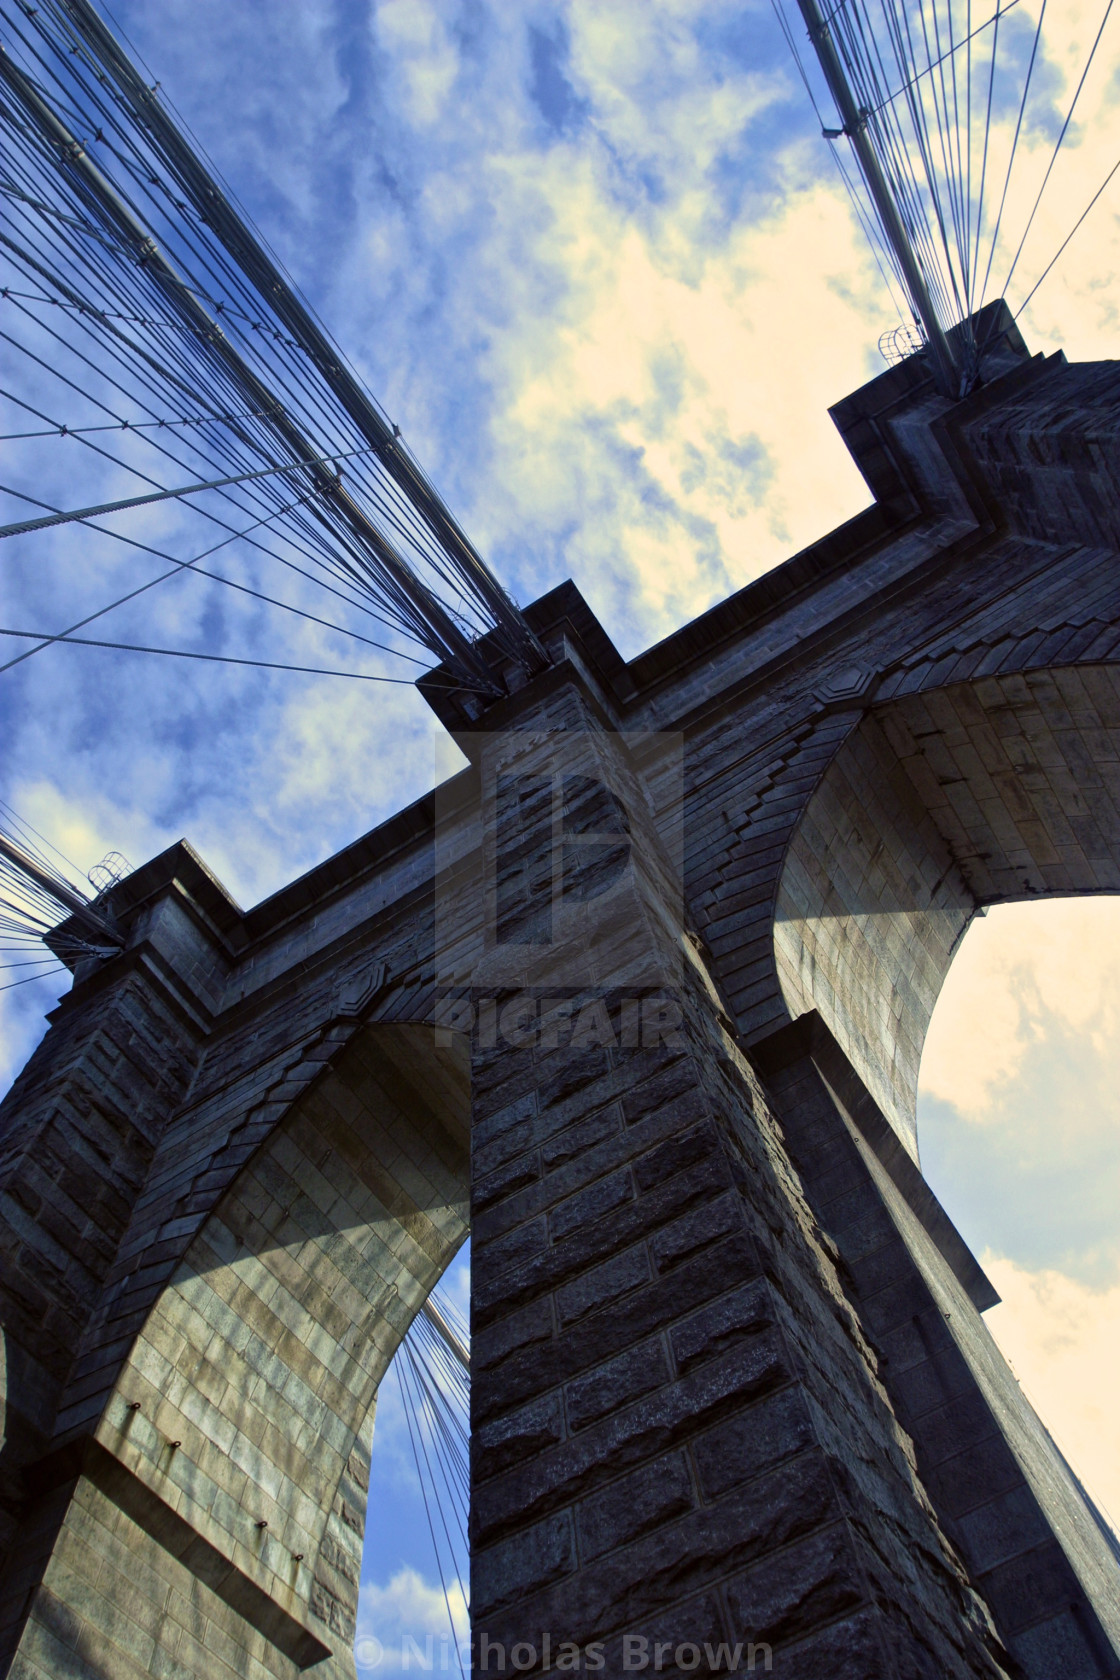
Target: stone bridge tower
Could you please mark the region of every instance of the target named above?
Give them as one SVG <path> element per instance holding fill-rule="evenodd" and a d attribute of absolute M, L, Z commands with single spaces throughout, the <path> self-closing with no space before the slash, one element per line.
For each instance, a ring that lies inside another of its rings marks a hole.
<path fill-rule="evenodd" d="M 349 1677 L 363 1524 L 392 1520 L 365 1498 L 376 1388 L 421 1301 L 471 1229 L 473 1282 L 472 1593 L 477 1668 L 692 1672 L 707 1646 L 741 1646 L 736 1666 L 788 1680 L 1097 1680 L 1120 1674 L 1120 1563 L 1116 1543 L 1018 1390 L 979 1316 L 995 1294 L 921 1176 L 913 1120 L 922 1039 L 955 948 L 977 911 L 1024 896 L 1120 891 L 1120 366 L 1031 356 L 1001 313 L 983 389 L 952 406 L 912 358 L 837 406 L 834 417 L 876 498 L 871 509 L 627 665 L 570 584 L 527 610 L 553 665 L 479 716 L 431 677 L 425 692 L 469 754 L 470 768 L 248 913 L 182 843 L 111 890 L 125 951 L 85 965 L 3 1108 L 0 1285 L 5 1337 L 0 1668 L 25 1680 L 277 1680 Z"/>

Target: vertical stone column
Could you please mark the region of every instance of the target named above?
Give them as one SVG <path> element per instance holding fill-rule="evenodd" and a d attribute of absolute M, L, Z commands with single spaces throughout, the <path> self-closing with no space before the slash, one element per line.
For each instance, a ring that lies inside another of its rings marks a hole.
<path fill-rule="evenodd" d="M 1009 1647 L 1029 1680 L 1108 1680 L 1120 1673 L 1120 1557 L 1113 1537 L 1020 1390 L 979 1315 L 999 1299 L 934 1198 L 916 1166 L 821 1019 L 813 1012 L 754 1048 L 813 1211 L 841 1252 L 848 1292 L 879 1355 L 884 1382 L 897 1415 L 913 1439 L 921 1479 Z"/>
<path fill-rule="evenodd" d="M 0 1668 L 14 1643 L 35 1581 L 48 1555 L 66 1495 L 49 1496 L 42 1474 L 66 1381 L 92 1318 L 164 1126 L 181 1100 L 195 1068 L 225 969 L 221 943 L 174 876 L 179 847 L 137 877 L 136 896 L 154 874 L 161 886 L 142 903 L 132 902 L 126 951 L 103 964 L 92 963 L 55 1013 L 49 1031 L 0 1107 L 0 1321 L 3 1327 L 3 1439 L 0 1458 Z"/>
<path fill-rule="evenodd" d="M 704 963 L 680 921 L 678 892 L 631 753 L 568 667 L 511 701 L 500 731 L 479 739 L 490 888 L 487 945 L 474 967 L 472 1203 L 472 1605 L 475 1672 L 554 1667 L 666 1673 L 772 1668 L 786 1680 L 847 1676 L 995 1676 L 1008 1671 L 987 1616 L 937 1525 L 871 1351 L 836 1272 L 836 1252 L 814 1222 L 757 1079 L 729 1033 Z"/>

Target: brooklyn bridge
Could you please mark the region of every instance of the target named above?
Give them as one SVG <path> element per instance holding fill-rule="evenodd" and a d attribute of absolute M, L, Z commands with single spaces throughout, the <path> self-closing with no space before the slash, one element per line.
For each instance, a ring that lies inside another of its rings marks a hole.
<path fill-rule="evenodd" d="M 12 541 L 69 521 L 86 532 L 133 501 L 188 497 L 258 530 L 428 652 L 420 691 L 468 766 L 254 908 L 243 911 L 187 840 L 83 893 L 9 834 L 2 857 L 74 980 L 1 1111 L 4 1440 L 0 1465 L 0 1647 L 4 1672 L 28 1678 L 351 1676 L 375 1398 L 392 1360 L 469 1232 L 472 1258 L 470 1355 L 431 1305 L 432 1347 L 470 1367 L 470 1657 L 478 1671 L 770 1671 L 787 1680 L 1102 1679 L 1120 1674 L 1120 1546 L 995 1348 L 981 1315 L 999 1297 L 921 1173 L 915 1125 L 919 1058 L 943 979 L 974 916 L 1021 898 L 1120 891 L 1120 365 L 1032 352 L 1003 297 L 983 298 L 978 234 L 965 222 L 959 263 L 937 268 L 918 200 L 892 164 L 905 135 L 875 130 L 855 38 L 805 0 L 800 14 L 883 253 L 913 322 L 894 362 L 830 412 L 874 499 L 868 509 L 630 660 L 570 581 L 519 608 L 86 0 L 11 9 L 23 46 L 3 56 L 4 112 L 26 167 L 10 199 L 28 225 L 7 248 L 138 388 L 190 396 L 200 425 L 155 487 L 70 510 L 41 503 L 1 533 Z M 128 141 L 105 163 L 90 136 L 100 106 Z"/>

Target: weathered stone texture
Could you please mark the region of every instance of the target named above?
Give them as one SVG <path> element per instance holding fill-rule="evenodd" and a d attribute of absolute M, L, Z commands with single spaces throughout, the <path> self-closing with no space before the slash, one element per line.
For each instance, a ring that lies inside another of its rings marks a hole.
<path fill-rule="evenodd" d="M 814 1213 L 838 1246 L 850 1296 L 879 1357 L 882 1379 L 897 1417 L 914 1443 L 917 1469 L 943 1523 L 1014 1653 L 1029 1673 L 1039 1671 L 1032 1650 L 1082 1643 L 1099 1616 L 1111 1639 L 1120 1641 L 1120 1607 L 1113 1591 L 1115 1557 L 1102 1542 L 1099 1520 L 1080 1495 L 1059 1452 L 1031 1409 L 976 1311 L 996 1298 L 929 1217 L 928 1195 L 916 1174 L 890 1150 L 890 1127 L 858 1082 L 830 1033 L 818 1022 L 806 1032 L 800 1023 L 760 1050 L 793 1157 Z M 1085 1656 L 1067 1672 L 1093 1675 L 1091 1633 Z"/>
<path fill-rule="evenodd" d="M 50 1447 L 53 1422 L 77 1346 L 98 1309 L 134 1204 L 148 1176 L 162 1128 L 184 1095 L 197 1062 L 206 1016 L 206 1003 L 188 1004 L 181 969 L 213 989 L 221 977 L 221 961 L 180 904 L 168 904 L 160 915 L 141 913 L 135 945 L 104 975 L 92 976 L 84 1000 L 59 1011 L 59 1021 L 17 1081 L 5 1105 L 11 1118 L 0 1145 L 0 1290 L 6 1344 L 3 1377 L 4 1443 L 0 1461 L 0 1538 L 5 1562 L 15 1546 L 25 1497 L 24 1472 Z M 0 1588 L 0 1639 L 9 1595 Z"/>
<path fill-rule="evenodd" d="M 756 1078 L 716 1020 L 698 979 L 683 980 L 683 1024 L 661 1048 L 622 1049 L 622 988 L 601 993 L 617 1048 L 574 1054 L 571 1047 L 475 1050 L 473 1069 L 473 1382 L 472 1611 L 477 1633 L 510 1646 L 548 1631 L 579 1644 L 651 1636 L 651 1617 L 664 1629 L 678 1613 L 712 1644 L 746 1635 L 794 1651 L 820 1624 L 864 1612 L 922 1648 L 928 1673 L 999 1674 L 998 1644 L 944 1544 L 879 1381 L 873 1358 L 805 1203 Z M 757 1444 L 751 1466 L 719 1488 L 719 1452 L 712 1438 L 737 1430 Z M 658 872 L 635 804 L 628 815 L 634 876 Z M 566 707 L 552 700 L 548 720 L 602 731 L 592 708 L 573 696 Z M 531 743 L 519 762 L 530 766 L 544 724 L 528 706 L 515 722 Z M 671 954 L 652 929 L 648 968 L 667 972 Z M 553 847 L 550 810 L 536 812 L 538 854 Z M 578 1127 L 585 1147 L 556 1156 L 556 1142 Z M 610 940 L 599 953 L 599 981 L 609 981 Z M 534 977 L 548 988 L 547 955 L 540 955 Z M 632 940 L 620 954 L 624 969 L 634 966 Z M 743 1625 L 743 1606 L 755 1605 L 758 1621 Z M 522 866 L 533 863 L 527 834 Z"/>
<path fill-rule="evenodd" d="M 20 1638 L 18 1661 L 52 1663 L 51 1647 L 70 1626 L 94 1668 L 117 1623 L 117 1591 L 66 1566 L 67 1592 L 51 1587 L 59 1557 L 83 1551 L 75 1512 L 91 1501 L 129 1519 L 133 1528 L 168 1553 L 179 1593 L 211 1589 L 219 1634 L 259 1653 L 242 1671 L 283 1674 L 334 1655 L 345 1674 L 354 1628 L 376 1387 L 414 1313 L 466 1233 L 467 1084 L 454 1050 L 433 1050 L 431 1028 L 362 1028 L 330 1065 L 313 1061 L 310 1087 L 298 1082 L 246 1162 L 207 1214 L 163 1222 L 162 1284 L 133 1331 L 129 1290 L 108 1295 L 113 1306 L 73 1367 L 49 1462 L 80 1467 L 78 1482 L 62 1482 L 43 1551 L 32 1545 L 26 1520 L 4 1590 Z M 170 1662 L 180 1636 L 173 1619 L 160 1617 L 158 1599 L 145 1610 L 159 1630 L 122 1632 L 121 1663 L 154 1640 L 145 1662 Z M 147 1276 L 139 1285 L 143 1302 L 153 1292 Z"/>
<path fill-rule="evenodd" d="M 146 865 L 111 891 L 126 951 L 86 965 L 4 1108 L 0 1137 L 0 1283 L 7 1379 L 0 1473 L 0 1663 L 19 1675 L 226 1677 L 353 1676 L 352 1639 L 376 1386 L 419 1304 L 473 1222 L 473 1615 L 492 1640 L 600 1639 L 612 1677 L 642 1639 L 672 1673 L 678 1646 L 749 1646 L 787 1680 L 903 1680 L 1021 1672 L 1032 1680 L 1114 1680 L 1120 1670 L 1120 1556 L 982 1329 L 993 1291 L 920 1175 L 912 1119 L 921 1046 L 942 979 L 973 913 L 1006 898 L 1120 888 L 1120 595 L 1116 367 L 1031 358 L 1004 314 L 977 394 L 950 406 L 913 358 L 838 405 L 834 416 L 876 499 L 854 520 L 627 665 L 570 584 L 526 610 L 553 664 L 528 683 L 494 659 L 511 692 L 479 717 L 436 675 L 423 690 L 473 756 L 470 768 L 255 909 L 242 913 L 184 844 Z"/>

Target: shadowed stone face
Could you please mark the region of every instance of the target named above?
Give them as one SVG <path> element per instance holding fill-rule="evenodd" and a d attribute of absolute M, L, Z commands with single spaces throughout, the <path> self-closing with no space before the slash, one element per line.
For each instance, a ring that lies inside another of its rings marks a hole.
<path fill-rule="evenodd" d="M 984 1626 L 925 1503 L 866 1345 L 810 1216 L 759 1083 L 720 1020 L 718 990 L 693 945 L 645 910 L 669 870 L 624 738 L 603 730 L 578 683 L 555 689 L 539 712 L 520 700 L 521 734 L 487 738 L 486 750 L 565 763 L 573 733 L 603 762 L 599 775 L 580 778 L 588 825 L 604 832 L 615 810 L 597 789 L 630 787 L 625 815 L 627 907 L 579 942 L 587 977 L 569 1012 L 570 1027 L 597 1005 L 601 1022 L 595 1045 L 520 1024 L 515 1045 L 474 1032 L 472 1151 L 472 1613 L 478 1650 L 565 1644 L 601 1656 L 612 1674 L 655 1646 L 730 1649 L 737 1639 L 772 1648 L 840 1615 L 852 1621 L 848 1638 L 868 1662 L 884 1631 L 905 1635 L 868 1581 L 880 1575 L 854 1535 L 873 1534 L 873 1552 L 908 1579 L 909 1610 L 945 1671 L 995 1676 L 1002 1671 L 970 1625 Z M 537 944 L 522 976 L 531 999 L 550 997 L 575 976 L 573 949 L 561 938 Z M 626 1009 L 652 988 L 673 1014 L 658 1042 L 626 1041 Z M 555 845 L 551 807 L 537 805 L 536 855 L 548 859 Z M 918 1587 L 911 1555 L 940 1554 L 942 1577 Z M 851 1397 L 845 1425 L 822 1424 L 837 1386 Z M 746 1463 L 720 1463 L 739 1435 L 753 1443 Z M 521 858 L 534 858 L 533 828 L 521 821 Z"/>
<path fill-rule="evenodd" d="M 112 1603 L 129 1575 L 129 1557 L 153 1555 L 157 1565 L 128 1590 L 143 1625 L 173 1594 L 197 1602 L 190 1618 L 172 1612 L 152 1651 L 173 1638 L 176 1651 L 196 1647 L 197 1673 L 283 1673 L 274 1652 L 301 1666 L 338 1657 L 345 1674 L 354 1630 L 377 1386 L 414 1314 L 467 1234 L 470 1071 L 463 1039 L 437 1049 L 431 1027 L 362 1028 L 255 1150 L 197 1231 L 146 1319 L 98 1416 L 40 1588 L 45 1604 L 69 1600 L 82 1582 L 83 1599 Z M 51 1669 L 56 1632 L 45 1615 L 22 1643 Z M 106 1581 L 99 1559 L 109 1552 L 117 1575 Z"/>
<path fill-rule="evenodd" d="M 877 499 L 867 513 L 627 665 L 570 584 L 526 610 L 551 665 L 476 718 L 441 675 L 424 692 L 471 754 L 471 768 L 250 913 L 237 908 L 184 842 L 111 889 L 125 950 L 84 967 L 3 1108 L 0 1135 L 0 1295 L 5 1341 L 4 1439 L 0 1462 L 0 1665 L 23 1679 L 289 1680 L 299 1670 L 353 1680 L 352 1636 L 376 1387 L 422 1299 L 472 1228 L 472 1611 L 479 1671 L 777 1672 L 784 1680 L 1115 1677 L 1120 1646 L 1117 1550 L 999 1357 L 979 1317 L 995 1293 L 920 1176 L 912 1099 L 925 1027 L 959 936 L 978 907 L 1014 896 L 1120 887 L 1120 572 L 1115 545 L 1117 368 L 1031 358 L 999 305 L 984 390 L 958 406 L 937 397 L 915 357 L 840 404 L 834 415 Z"/>
<path fill-rule="evenodd" d="M 199 1231 L 136 1341 L 96 1435 L 157 1496 L 276 1600 L 309 1601 L 313 1614 L 349 1642 L 353 1637 L 376 1389 L 407 1325 L 467 1234 L 469 1070 L 452 1050 L 435 1051 L 430 1028 L 367 1028 L 359 1032 L 249 1161 Z"/>
<path fill-rule="evenodd" d="M 915 1109 L 919 1062 L 929 1020 L 954 952 L 973 915 L 991 904 L 1055 893 L 1120 891 L 1120 681 L 1115 666 L 1084 665 L 985 677 L 943 688 L 902 694 L 873 707 L 834 758 L 806 806 L 791 841 L 779 884 L 774 939 L 781 985 L 791 1016 L 817 1009 L 912 1152 L 916 1151 Z"/>

